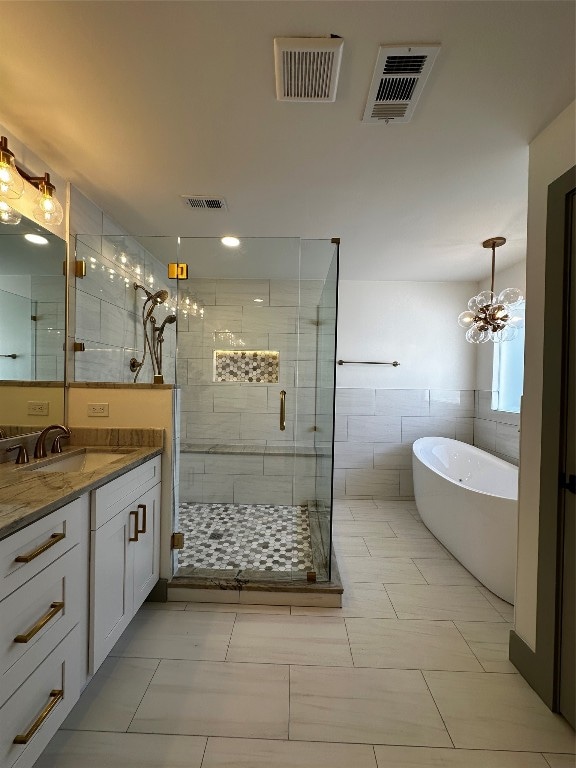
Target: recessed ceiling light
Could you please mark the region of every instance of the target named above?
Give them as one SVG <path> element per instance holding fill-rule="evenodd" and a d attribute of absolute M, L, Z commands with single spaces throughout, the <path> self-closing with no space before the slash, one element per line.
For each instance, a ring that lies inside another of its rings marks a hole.
<path fill-rule="evenodd" d="M 237 237 L 231 236 L 226 236 L 221 238 L 221 240 L 222 244 L 228 247 L 238 247 L 240 243 L 240 241 Z"/>
<path fill-rule="evenodd" d="M 48 244 L 48 239 L 40 235 L 34 234 L 25 234 L 24 236 L 26 240 L 32 243 L 40 245 Z"/>
<path fill-rule="evenodd" d="M 259 303 L 262 303 L 264 300 L 261 298 L 256 298 L 252 301 Z"/>

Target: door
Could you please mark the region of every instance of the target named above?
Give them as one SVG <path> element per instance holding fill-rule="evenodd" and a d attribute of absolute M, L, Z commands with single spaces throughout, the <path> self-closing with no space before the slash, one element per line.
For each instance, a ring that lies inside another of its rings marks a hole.
<path fill-rule="evenodd" d="M 561 528 L 563 532 L 562 557 L 562 598 L 560 644 L 560 712 L 575 728 L 576 646 L 575 615 L 576 611 L 576 437 L 576 365 L 575 358 L 576 336 L 576 268 L 574 255 L 576 244 L 576 191 L 569 196 L 570 204 L 571 227 L 566 229 L 570 239 L 567 255 L 566 285 L 569 286 L 566 304 L 566 322 L 567 328 L 564 365 L 565 375 L 563 405 L 565 427 L 561 474 L 562 481 L 561 498 Z"/>

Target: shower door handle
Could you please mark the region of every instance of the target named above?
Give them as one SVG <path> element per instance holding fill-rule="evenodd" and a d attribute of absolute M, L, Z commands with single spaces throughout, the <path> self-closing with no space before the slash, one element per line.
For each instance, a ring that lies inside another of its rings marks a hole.
<path fill-rule="evenodd" d="M 280 393 L 280 420 L 279 427 L 280 431 L 285 431 L 286 425 L 285 426 L 286 414 L 286 391 L 282 390 Z"/>

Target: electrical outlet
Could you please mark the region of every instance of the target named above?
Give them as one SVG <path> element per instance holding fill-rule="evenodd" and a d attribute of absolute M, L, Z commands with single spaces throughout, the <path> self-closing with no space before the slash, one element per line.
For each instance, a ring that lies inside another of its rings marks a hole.
<path fill-rule="evenodd" d="M 88 403 L 87 408 L 87 415 L 94 417 L 109 417 L 109 403 Z"/>
<path fill-rule="evenodd" d="M 27 415 L 49 415 L 49 401 L 27 401 Z"/>

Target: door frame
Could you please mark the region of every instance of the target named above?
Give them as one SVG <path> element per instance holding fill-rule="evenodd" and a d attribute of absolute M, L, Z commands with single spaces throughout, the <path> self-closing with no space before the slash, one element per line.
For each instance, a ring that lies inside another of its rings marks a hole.
<path fill-rule="evenodd" d="M 549 185 L 547 208 L 542 411 L 539 522 L 536 627 L 536 647 L 534 652 L 513 629 L 510 634 L 510 660 L 552 711 L 559 712 L 562 566 L 562 493 L 560 493 L 559 474 L 565 429 L 562 406 L 564 394 L 567 320 L 566 311 L 569 283 L 566 279 L 570 256 L 569 252 L 571 213 L 568 202 L 570 194 L 576 187 L 576 165 Z"/>

